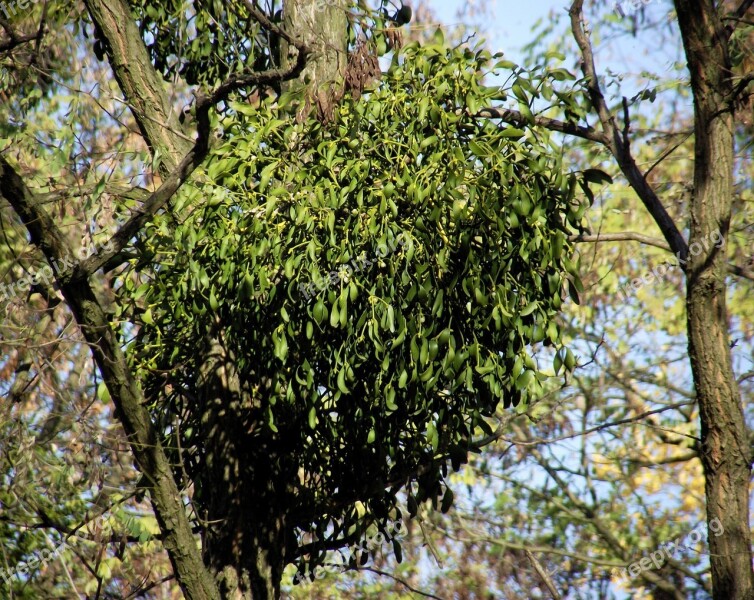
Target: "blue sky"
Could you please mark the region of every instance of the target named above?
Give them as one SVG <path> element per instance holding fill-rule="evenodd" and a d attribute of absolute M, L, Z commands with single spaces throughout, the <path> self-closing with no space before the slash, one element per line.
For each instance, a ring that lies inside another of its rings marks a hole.
<path fill-rule="evenodd" d="M 620 94 L 630 97 L 649 84 L 645 70 L 666 76 L 682 57 L 682 48 L 675 23 L 668 23 L 667 16 L 672 8 L 669 0 L 649 0 L 644 9 L 643 17 L 638 23 L 636 35 L 625 34 L 615 35 L 617 30 L 603 32 L 603 36 L 593 36 L 593 46 L 599 74 L 607 69 L 628 75 L 621 83 Z M 429 6 L 441 23 L 450 26 L 463 23 L 488 41 L 488 48 L 493 51 L 503 51 L 508 59 L 521 63 L 523 56 L 520 48 L 533 40 L 532 28 L 538 20 L 550 21 L 556 14 L 564 17 L 557 31 L 564 31 L 568 25 L 566 16 L 570 0 L 462 0 L 430 0 Z M 459 20 L 458 13 L 463 7 L 486 5 L 486 15 L 481 18 L 467 17 Z M 564 67 L 575 72 L 579 71 L 575 62 L 576 53 L 559 47 L 567 57 Z M 616 20 L 614 27 L 621 25 L 629 26 L 632 20 L 632 10 L 625 0 L 625 15 L 620 23 Z M 595 13 L 591 2 L 586 2 L 585 11 L 588 18 Z M 613 12 L 607 2 L 599 10 L 601 16 Z M 574 44 L 570 32 L 566 37 L 568 44 Z M 559 38 L 555 35 L 549 39 L 553 41 Z M 483 30 L 479 31 L 479 23 Z"/>
<path fill-rule="evenodd" d="M 474 0 L 473 5 L 480 5 L 486 2 L 488 7 L 487 12 L 491 19 L 484 21 L 490 34 L 494 34 L 489 37 L 490 45 L 495 51 L 502 50 L 511 56 L 515 60 L 520 56 L 518 49 L 531 40 L 531 30 L 537 20 L 547 16 L 552 11 L 566 10 L 567 2 L 563 0 L 531 0 L 527 2 L 519 0 Z M 460 10 L 471 3 L 463 0 L 435 0 L 428 3 L 442 23 L 451 24 L 459 23 L 458 14 Z"/>

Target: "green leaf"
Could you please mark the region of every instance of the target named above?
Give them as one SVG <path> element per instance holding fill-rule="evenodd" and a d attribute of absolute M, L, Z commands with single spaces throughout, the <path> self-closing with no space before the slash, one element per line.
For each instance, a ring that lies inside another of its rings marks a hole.
<path fill-rule="evenodd" d="M 338 302 L 336 301 L 333 305 L 331 310 L 330 317 L 330 325 L 335 328 L 337 328 L 340 322 L 340 314 L 338 308 Z"/>
<path fill-rule="evenodd" d="M 315 430 L 318 422 L 317 414 L 315 407 L 311 407 L 308 414 L 308 422 L 310 429 Z"/>
<path fill-rule="evenodd" d="M 530 370 L 526 369 L 517 377 L 515 384 L 516 389 L 521 390 L 527 388 L 529 384 L 534 378 L 534 372 Z"/>
<path fill-rule="evenodd" d="M 351 393 L 347 387 L 345 382 L 346 376 L 346 369 L 344 368 L 338 372 L 337 379 L 337 386 L 340 391 L 345 394 Z"/>
<path fill-rule="evenodd" d="M 110 394 L 105 382 L 100 382 L 97 389 L 96 395 L 99 400 L 104 403 L 109 403 L 111 399 Z"/>
<path fill-rule="evenodd" d="M 285 362 L 288 354 L 288 344 L 286 335 L 282 328 L 280 328 L 273 333 L 274 353 L 277 358 L 282 362 Z"/>
<path fill-rule="evenodd" d="M 576 363 L 575 358 L 573 354 L 570 349 L 566 348 L 565 351 L 565 355 L 564 362 L 565 366 L 568 371 L 573 371 Z"/>
<path fill-rule="evenodd" d="M 522 137 L 525 135 L 525 131 L 521 129 L 513 127 L 507 127 L 501 131 L 500 135 L 504 138 L 510 138 L 517 139 Z"/>
<path fill-rule="evenodd" d="M 442 500 L 441 507 L 441 511 L 443 514 L 447 513 L 450 509 L 453 503 L 454 495 L 452 490 L 447 486 Z"/>
<path fill-rule="evenodd" d="M 408 379 L 408 372 L 404 369 L 401 373 L 400 378 L 399 376 L 398 387 L 403 390 L 406 386 Z"/>
<path fill-rule="evenodd" d="M 553 360 L 553 369 L 556 375 L 558 375 L 563 365 L 563 360 L 561 354 L 561 350 L 555 353 Z"/>

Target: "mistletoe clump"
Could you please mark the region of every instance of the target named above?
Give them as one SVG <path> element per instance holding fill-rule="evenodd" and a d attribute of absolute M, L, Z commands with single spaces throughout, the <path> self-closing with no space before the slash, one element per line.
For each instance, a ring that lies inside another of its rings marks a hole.
<path fill-rule="evenodd" d="M 189 216 L 175 228 L 158 219 L 143 240 L 156 256 L 152 277 L 139 304 L 141 326 L 132 356 L 144 371 L 155 414 L 164 425 L 169 447 L 181 448 L 181 472 L 195 484 L 195 502 L 212 513 L 213 494 L 223 494 L 260 516 L 268 506 L 283 515 L 288 560 L 306 558 L 309 568 L 322 563 L 326 549 L 353 542 L 374 526 L 382 529 L 399 515 L 397 493 L 405 488 L 410 512 L 427 499 L 447 510 L 453 498 L 444 481 L 449 463 L 457 469 L 474 447 L 474 435 L 492 432 L 487 419 L 502 405 L 526 404 L 541 393 L 544 375 L 532 355 L 532 344 L 554 345 L 557 365 L 574 366 L 555 320 L 566 288 L 580 285 L 567 236 L 578 229 L 584 204 L 575 198 L 576 176 L 566 172 L 544 133 L 507 127 L 476 115 L 481 108 L 506 95 L 503 89 L 482 84 L 495 59 L 485 51 L 436 45 L 403 47 L 374 89 L 356 99 L 345 97 L 327 123 L 289 118 L 288 97 L 256 107 L 239 103 L 224 120 L 225 142 L 215 150 L 205 172 L 209 179 L 181 200 Z M 208 392 L 205 377 L 212 344 L 220 344 L 231 359 L 238 385 L 224 393 Z M 224 460 L 235 461 L 226 482 L 208 464 L 219 460 L 218 423 L 223 427 Z"/>

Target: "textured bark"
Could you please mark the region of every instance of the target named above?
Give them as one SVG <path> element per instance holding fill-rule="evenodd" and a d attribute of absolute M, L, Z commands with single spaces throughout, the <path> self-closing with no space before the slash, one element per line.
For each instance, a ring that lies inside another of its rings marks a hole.
<path fill-rule="evenodd" d="M 61 289 L 79 324 L 84 335 L 92 350 L 103 380 L 107 382 L 120 420 L 123 425 L 139 467 L 147 481 L 152 505 L 161 531 L 163 546 L 168 553 L 178 581 L 187 598 L 191 600 L 215 600 L 220 598 L 213 580 L 203 563 L 182 502 L 182 495 L 176 484 L 170 463 L 166 456 L 147 410 L 141 390 L 128 369 L 125 358 L 107 317 L 88 283 L 76 282 Z"/>
<path fill-rule="evenodd" d="M 296 473 L 295 467 L 284 468 L 291 460 L 280 446 L 284 431 L 276 436 L 267 428 L 259 400 L 261 386 L 242 386 L 235 367 L 236 358 L 225 342 L 219 320 L 207 334 L 207 358 L 202 367 L 198 393 L 203 413 L 201 425 L 204 453 L 201 473 L 196 476 L 197 499 L 207 512 L 205 518 L 213 524 L 204 531 L 204 557 L 219 586 L 222 597 L 243 600 L 272 600 L 279 597 L 282 574 L 288 553 L 296 545 L 291 532 L 286 526 L 286 507 L 293 504 L 290 488 Z"/>
<path fill-rule="evenodd" d="M 583 16 L 583 0 L 573 0 L 570 12 L 573 32 L 582 54 L 582 67 L 589 82 L 589 93 L 604 129 L 604 143 L 612 152 L 626 177 L 658 224 L 670 247 L 684 261 L 687 280 L 687 326 L 691 366 L 700 410 L 702 449 L 701 457 L 705 473 L 708 524 L 715 523 L 708 531 L 719 530 L 718 521 L 725 531 L 719 535 L 709 536 L 710 554 L 714 599 L 719 600 L 747 600 L 753 598 L 754 578 L 752 571 L 748 504 L 751 457 L 737 383 L 732 369 L 726 305 L 726 264 L 724 248 L 716 248 L 717 235 L 727 236 L 730 221 L 733 185 L 733 89 L 728 34 L 723 26 L 712 0 L 676 0 L 675 4 L 691 78 L 695 117 L 695 160 L 694 189 L 690 205 L 691 229 L 688 245 L 631 157 L 630 149 L 601 92 Z M 575 132 L 579 136 L 600 141 L 592 132 Z"/>
<path fill-rule="evenodd" d="M 187 598 L 194 600 L 271 600 L 279 597 L 282 573 L 295 540 L 291 528 L 286 526 L 287 506 L 291 506 L 298 469 L 286 448 L 286 432 L 272 434 L 260 412 L 259 395 L 242 386 L 235 372 L 235 358 L 224 342 L 221 327 L 211 327 L 207 337 L 207 354 L 197 395 L 203 404 L 204 470 L 196 480 L 196 498 L 206 509 L 202 554 L 190 525 L 174 475 L 148 411 L 142 391 L 130 370 L 103 306 L 95 296 L 87 278 L 108 257 L 97 257 L 77 267 L 77 272 L 66 276 L 61 288 L 92 350 L 148 487 L 151 500 L 176 577 Z M 320 0 L 286 2 L 286 51 L 292 60 L 283 60 L 283 69 L 231 77 L 197 105 L 200 134 L 196 146 L 183 135 L 164 89 L 164 83 L 153 67 L 125 0 L 84 0 L 116 78 L 151 152 L 161 157 L 161 172 L 167 176 L 164 185 L 145 204 L 143 215 L 121 231 L 123 243 L 167 201 L 206 154 L 207 108 L 241 85 L 276 82 L 300 75 L 297 85 L 304 86 L 320 111 L 330 109 L 339 96 L 346 61 L 347 39 L 345 2 L 322 4 Z M 25 223 L 34 241 L 51 260 L 70 255 L 54 222 L 8 163 L 0 157 L 0 192 L 9 199 Z M 264 28 L 275 29 L 252 3 L 246 7 Z M 308 58 L 313 64 L 301 74 Z"/>
<path fill-rule="evenodd" d="M 238 428 L 244 424 L 244 405 L 232 355 L 224 348 L 219 331 L 213 331 L 208 337 L 207 359 L 202 370 L 203 381 L 198 395 L 205 403 L 206 473 L 197 484 L 207 506 L 209 526 L 205 528 L 201 558 L 194 537 L 185 537 L 168 547 L 178 580 L 189 598 L 204 597 L 196 595 L 197 577 L 201 576 L 201 584 L 212 591 L 212 598 L 255 599 L 278 598 L 284 562 L 284 545 L 279 538 L 282 528 L 274 513 L 276 506 L 261 510 L 247 499 L 259 496 L 260 489 L 253 486 L 254 482 L 271 481 L 270 472 L 264 477 L 246 479 L 244 466 L 254 462 L 265 462 L 264 448 L 244 449 L 238 442 L 242 437 Z M 87 5 L 100 35 L 104 40 L 115 76 L 151 149 L 162 156 L 163 172 L 171 172 L 192 146 L 181 134 L 163 87 L 163 81 L 153 68 L 126 3 L 88 0 Z M 173 498 L 180 503 L 180 497 L 171 471 L 168 467 L 159 477 L 169 478 L 174 490 Z M 137 425 L 140 430 L 150 426 L 148 413 Z M 268 72 L 267 78 L 285 78 L 283 73 Z M 185 555 L 190 555 L 192 567 L 188 570 Z M 296 72 L 301 65 L 294 62 L 289 67 Z"/>
<path fill-rule="evenodd" d="M 311 55 L 303 72 L 297 79 L 287 83 L 283 88 L 289 90 L 305 88 L 308 96 L 316 102 L 320 110 L 328 112 L 334 98 L 338 98 L 343 85 L 344 74 L 348 59 L 347 50 L 347 3 L 343 0 L 335 0 L 331 2 L 323 2 L 319 0 L 286 0 L 283 9 L 283 27 L 296 39 L 302 40 L 311 51 Z M 283 41 L 281 45 L 283 67 L 288 67 L 296 61 L 296 50 Z"/>
<path fill-rule="evenodd" d="M 730 220 L 733 191 L 733 99 L 727 35 L 711 1 L 676 0 L 676 6 L 694 94 L 695 126 L 695 162 L 694 189 L 691 202 L 691 229 L 689 243 L 689 261 L 686 266 L 687 282 L 687 321 L 690 356 L 701 420 L 702 450 L 701 456 L 705 474 L 708 523 L 718 520 L 724 531 L 720 536 L 709 535 L 713 596 L 717 600 L 747 600 L 754 597 L 749 518 L 749 490 L 751 456 L 737 382 L 732 368 L 726 305 L 726 273 L 725 246 L 719 250 L 712 242 L 720 234 L 727 236 Z"/>
<path fill-rule="evenodd" d="M 127 3 L 122 1 L 85 0 L 85 4 L 97 30 L 97 34 L 104 42 L 115 79 L 124 95 L 146 142 L 152 151 L 159 151 L 163 158 L 167 158 L 167 170 L 171 170 L 191 148 L 193 142 L 182 136 L 177 116 L 166 93 L 163 80 L 153 67 Z"/>
<path fill-rule="evenodd" d="M 143 393 L 128 367 L 119 343 L 110 325 L 106 314 L 87 281 L 78 280 L 73 283 L 62 284 L 61 289 L 93 351 L 94 356 L 130 442 L 132 450 L 149 488 L 152 505 L 162 533 L 162 543 L 168 553 L 177 579 L 187 598 L 194 600 L 216 600 L 220 597 L 214 581 L 204 565 L 168 460 L 146 409 Z M 126 3 L 110 0 L 106 2 L 91 0 L 86 3 L 101 38 L 105 43 L 115 76 L 128 102 L 145 139 L 153 151 L 159 151 L 163 158 L 163 171 L 172 170 L 192 147 L 191 142 L 180 136 L 177 121 L 164 90 L 162 80 L 153 68 Z M 7 190 L 3 191 L 27 226 L 34 242 L 43 249 L 48 259 L 69 255 L 54 223 L 27 189 Z"/>

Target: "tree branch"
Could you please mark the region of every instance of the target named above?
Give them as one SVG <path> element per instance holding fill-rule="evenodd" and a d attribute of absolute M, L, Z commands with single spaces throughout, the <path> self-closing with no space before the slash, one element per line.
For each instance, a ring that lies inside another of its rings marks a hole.
<path fill-rule="evenodd" d="M 628 553 L 621 542 L 616 536 L 614 531 L 601 519 L 597 515 L 597 511 L 591 506 L 581 500 L 571 489 L 566 481 L 549 464 L 536 449 L 532 449 L 532 453 L 539 464 L 550 476 L 570 501 L 583 515 L 586 520 L 591 523 L 597 532 L 612 550 L 625 561 L 628 557 Z M 684 596 L 674 584 L 652 571 L 643 569 L 640 576 L 649 583 L 656 586 L 661 590 L 676 600 L 683 600 Z"/>
<path fill-rule="evenodd" d="M 359 570 L 370 571 L 379 575 L 389 577 L 402 585 L 410 591 L 425 597 L 434 599 L 435 600 L 444 600 L 443 598 L 427 592 L 414 588 L 406 581 L 392 574 L 374 567 L 364 567 Z"/>
<path fill-rule="evenodd" d="M 754 4 L 754 0 L 743 0 L 739 6 L 730 17 L 725 18 L 730 19 L 734 21 L 732 25 L 726 26 L 728 37 L 732 35 L 739 24 L 743 19 L 744 16 L 747 12 Z"/>
<path fill-rule="evenodd" d="M 84 279 L 61 281 L 61 290 L 93 352 L 94 358 L 111 395 L 117 417 L 122 423 L 137 464 L 149 482 L 150 497 L 163 537 L 163 542 L 186 596 L 191 600 L 219 600 L 219 593 L 212 578 L 204 566 L 182 502 L 182 497 L 172 473 L 172 468 L 161 444 L 159 436 L 151 420 L 142 391 L 129 369 L 118 338 L 88 280 Z M 57 226 L 41 204 L 6 160 L 0 154 L 0 192 L 9 202 L 24 223 L 34 244 L 41 248 L 49 263 L 68 255 L 68 249 Z"/>
<path fill-rule="evenodd" d="M 591 235 L 582 234 L 569 236 L 569 241 L 577 243 L 579 242 L 592 243 L 623 241 L 635 241 L 647 245 L 659 248 L 671 252 L 670 248 L 666 241 L 657 238 L 634 232 L 620 232 L 616 233 L 606 233 Z M 732 263 L 727 263 L 727 269 L 728 273 L 754 282 L 754 272 L 748 270 Z"/>
<path fill-rule="evenodd" d="M 219 102 L 226 99 L 229 94 L 245 86 L 285 81 L 298 77 L 305 67 L 309 52 L 305 45 L 297 42 L 298 54 L 296 63 L 288 68 L 272 69 L 261 72 L 249 70 L 230 76 L 208 95 L 197 93 L 195 107 L 197 123 L 197 138 L 195 144 L 163 183 L 145 202 L 142 208 L 133 215 L 112 237 L 106 245 L 111 249 L 107 251 L 101 251 L 76 266 L 70 277 L 73 281 L 88 277 L 120 253 L 128 243 L 155 214 L 167 203 L 194 171 L 205 159 L 209 150 L 209 111 Z M 110 269 L 118 265 L 109 264 Z"/>
<path fill-rule="evenodd" d="M 8 22 L 0 18 L 0 24 L 8 34 L 9 38 L 8 40 L 0 40 L 0 52 L 6 52 L 22 44 L 38 39 L 39 34 L 19 35 L 13 29 Z"/>
<path fill-rule="evenodd" d="M 675 410 L 689 405 L 693 405 L 696 401 L 684 401 L 665 406 L 657 409 L 649 410 L 631 417 L 615 420 L 592 427 L 585 430 L 548 439 L 542 438 L 530 438 L 527 442 L 505 437 L 501 434 L 497 438 L 515 446 L 530 447 L 568 440 L 578 437 L 586 436 L 592 433 L 609 428 L 632 423 L 638 423 L 649 416 L 662 413 L 669 410 Z M 688 437 L 696 441 L 698 439 L 689 435 Z"/>
<path fill-rule="evenodd" d="M 152 152 L 158 149 L 163 162 L 161 168 L 163 174 L 169 173 L 189 151 L 191 143 L 175 133 L 182 131 L 177 116 L 165 91 L 163 78 L 154 68 L 137 26 L 133 19 L 129 5 L 125 0 L 85 0 L 85 5 L 99 34 L 105 43 L 108 58 L 115 78 L 135 119 L 145 141 Z"/>
<path fill-rule="evenodd" d="M 574 0 L 569 10 L 572 31 L 582 56 L 582 70 L 587 80 L 587 89 L 590 99 L 598 114 L 603 130 L 605 144 L 615 158 L 622 172 L 660 228 L 672 251 L 685 261 L 688 253 L 688 245 L 674 222 L 654 191 L 638 168 L 630 152 L 630 146 L 623 142 L 621 131 L 609 109 L 599 84 L 591 45 L 584 27 L 583 10 L 583 0 Z"/>
<path fill-rule="evenodd" d="M 584 127 L 579 125 L 541 116 L 534 116 L 534 125 L 540 126 L 550 130 L 593 141 L 607 146 L 608 142 L 604 134 L 590 127 Z M 523 114 L 516 110 L 491 107 L 480 110 L 475 116 L 481 118 L 485 118 L 500 119 L 506 122 L 519 126 L 530 126 L 531 124 Z"/>
<path fill-rule="evenodd" d="M 582 234 L 569 236 L 568 240 L 572 242 L 583 242 L 592 243 L 621 241 L 635 241 L 647 245 L 670 251 L 670 247 L 665 240 L 630 231 L 629 232 L 611 233 L 604 233 L 593 235 Z"/>
<path fill-rule="evenodd" d="M 561 600 L 562 597 L 555 587 L 551 578 L 539 562 L 534 556 L 530 550 L 524 549 L 525 554 L 538 574 L 541 578 L 553 597 L 554 600 Z"/>

